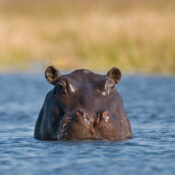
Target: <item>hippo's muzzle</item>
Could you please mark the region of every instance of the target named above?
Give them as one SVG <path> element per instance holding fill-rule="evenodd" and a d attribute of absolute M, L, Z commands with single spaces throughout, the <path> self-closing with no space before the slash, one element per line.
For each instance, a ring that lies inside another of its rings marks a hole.
<path fill-rule="evenodd" d="M 104 138 L 106 134 L 102 131 L 107 129 L 110 130 L 114 130 L 115 136 L 116 138 L 117 134 L 116 127 L 112 126 L 114 125 L 114 122 L 112 117 L 109 113 L 108 111 L 99 112 L 95 113 L 91 113 L 91 114 L 83 112 L 83 111 L 80 110 L 78 111 L 72 115 L 67 114 L 67 115 L 64 116 L 59 125 L 57 132 L 57 139 L 60 140 L 72 140 L 91 139 L 104 139 Z"/>

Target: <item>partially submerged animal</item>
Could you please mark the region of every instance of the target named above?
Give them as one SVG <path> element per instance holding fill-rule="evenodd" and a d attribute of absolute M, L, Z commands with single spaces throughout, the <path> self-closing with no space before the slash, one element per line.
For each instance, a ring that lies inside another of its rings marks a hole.
<path fill-rule="evenodd" d="M 132 137 L 132 133 L 130 123 L 128 119 L 127 115 L 125 111 L 121 96 L 120 96 L 115 87 L 121 79 L 121 72 L 118 68 L 114 67 L 105 75 L 97 74 L 89 70 L 85 69 L 80 69 L 76 70 L 71 73 L 62 75 L 54 66 L 48 66 L 45 72 L 45 76 L 49 83 L 53 84 L 53 89 L 49 91 L 46 97 L 43 105 L 36 122 L 35 128 L 34 137 L 41 140 L 84 140 L 88 139 L 111 140 L 123 140 Z"/>

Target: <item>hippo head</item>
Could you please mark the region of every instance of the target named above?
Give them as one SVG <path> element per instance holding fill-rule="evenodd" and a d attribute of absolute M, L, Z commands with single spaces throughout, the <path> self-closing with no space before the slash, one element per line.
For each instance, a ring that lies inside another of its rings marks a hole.
<path fill-rule="evenodd" d="M 45 72 L 45 76 L 49 83 L 53 84 L 53 88 L 47 95 L 44 103 L 35 126 L 35 138 L 46 140 L 80 140 L 89 139 L 112 140 L 121 140 L 132 137 L 130 124 L 127 116 L 124 110 L 122 100 L 115 87 L 121 79 L 121 72 L 118 68 L 114 67 L 105 75 L 96 74 L 89 70 L 85 69 L 80 69 L 76 70 L 71 73 L 62 75 L 54 66 L 48 66 Z"/>

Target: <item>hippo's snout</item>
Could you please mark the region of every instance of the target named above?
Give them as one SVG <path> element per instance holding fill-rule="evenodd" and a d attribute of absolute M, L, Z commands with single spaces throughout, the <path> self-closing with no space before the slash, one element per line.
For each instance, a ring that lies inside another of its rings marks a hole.
<path fill-rule="evenodd" d="M 100 131 L 104 128 L 105 129 L 111 127 L 112 118 L 109 113 L 108 111 L 99 112 L 95 113 L 88 113 L 81 111 L 83 110 L 78 110 L 77 112 L 72 115 L 65 115 L 60 123 L 58 130 L 57 136 L 58 140 L 62 139 L 65 140 L 69 140 L 76 139 L 74 140 L 81 139 L 100 139 L 100 135 L 101 135 Z"/>

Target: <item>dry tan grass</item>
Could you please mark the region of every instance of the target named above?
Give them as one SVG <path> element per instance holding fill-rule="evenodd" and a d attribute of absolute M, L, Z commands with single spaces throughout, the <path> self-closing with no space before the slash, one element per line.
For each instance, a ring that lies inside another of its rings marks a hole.
<path fill-rule="evenodd" d="M 108 69 L 114 65 L 116 65 L 125 71 L 150 72 L 159 72 L 166 73 L 175 72 L 175 10 L 173 10 L 172 1 L 167 1 L 166 5 L 161 5 L 163 1 L 159 1 L 159 7 L 155 4 L 148 4 L 143 1 L 142 4 L 135 0 L 131 7 L 128 0 L 123 4 L 119 0 L 117 5 L 112 0 L 113 6 L 108 4 L 104 0 L 99 6 L 97 0 L 92 4 L 87 0 L 85 5 L 80 3 L 74 4 L 69 0 L 70 4 L 64 4 L 63 1 L 57 1 L 55 5 L 51 5 L 48 1 L 41 5 L 37 4 L 34 6 L 20 2 L 14 6 L 10 4 L 1 4 L 0 9 L 0 67 L 5 69 L 11 66 L 20 69 L 30 67 L 30 62 L 38 60 L 46 64 L 55 64 L 61 69 L 72 69 L 82 67 L 101 70 Z"/>

